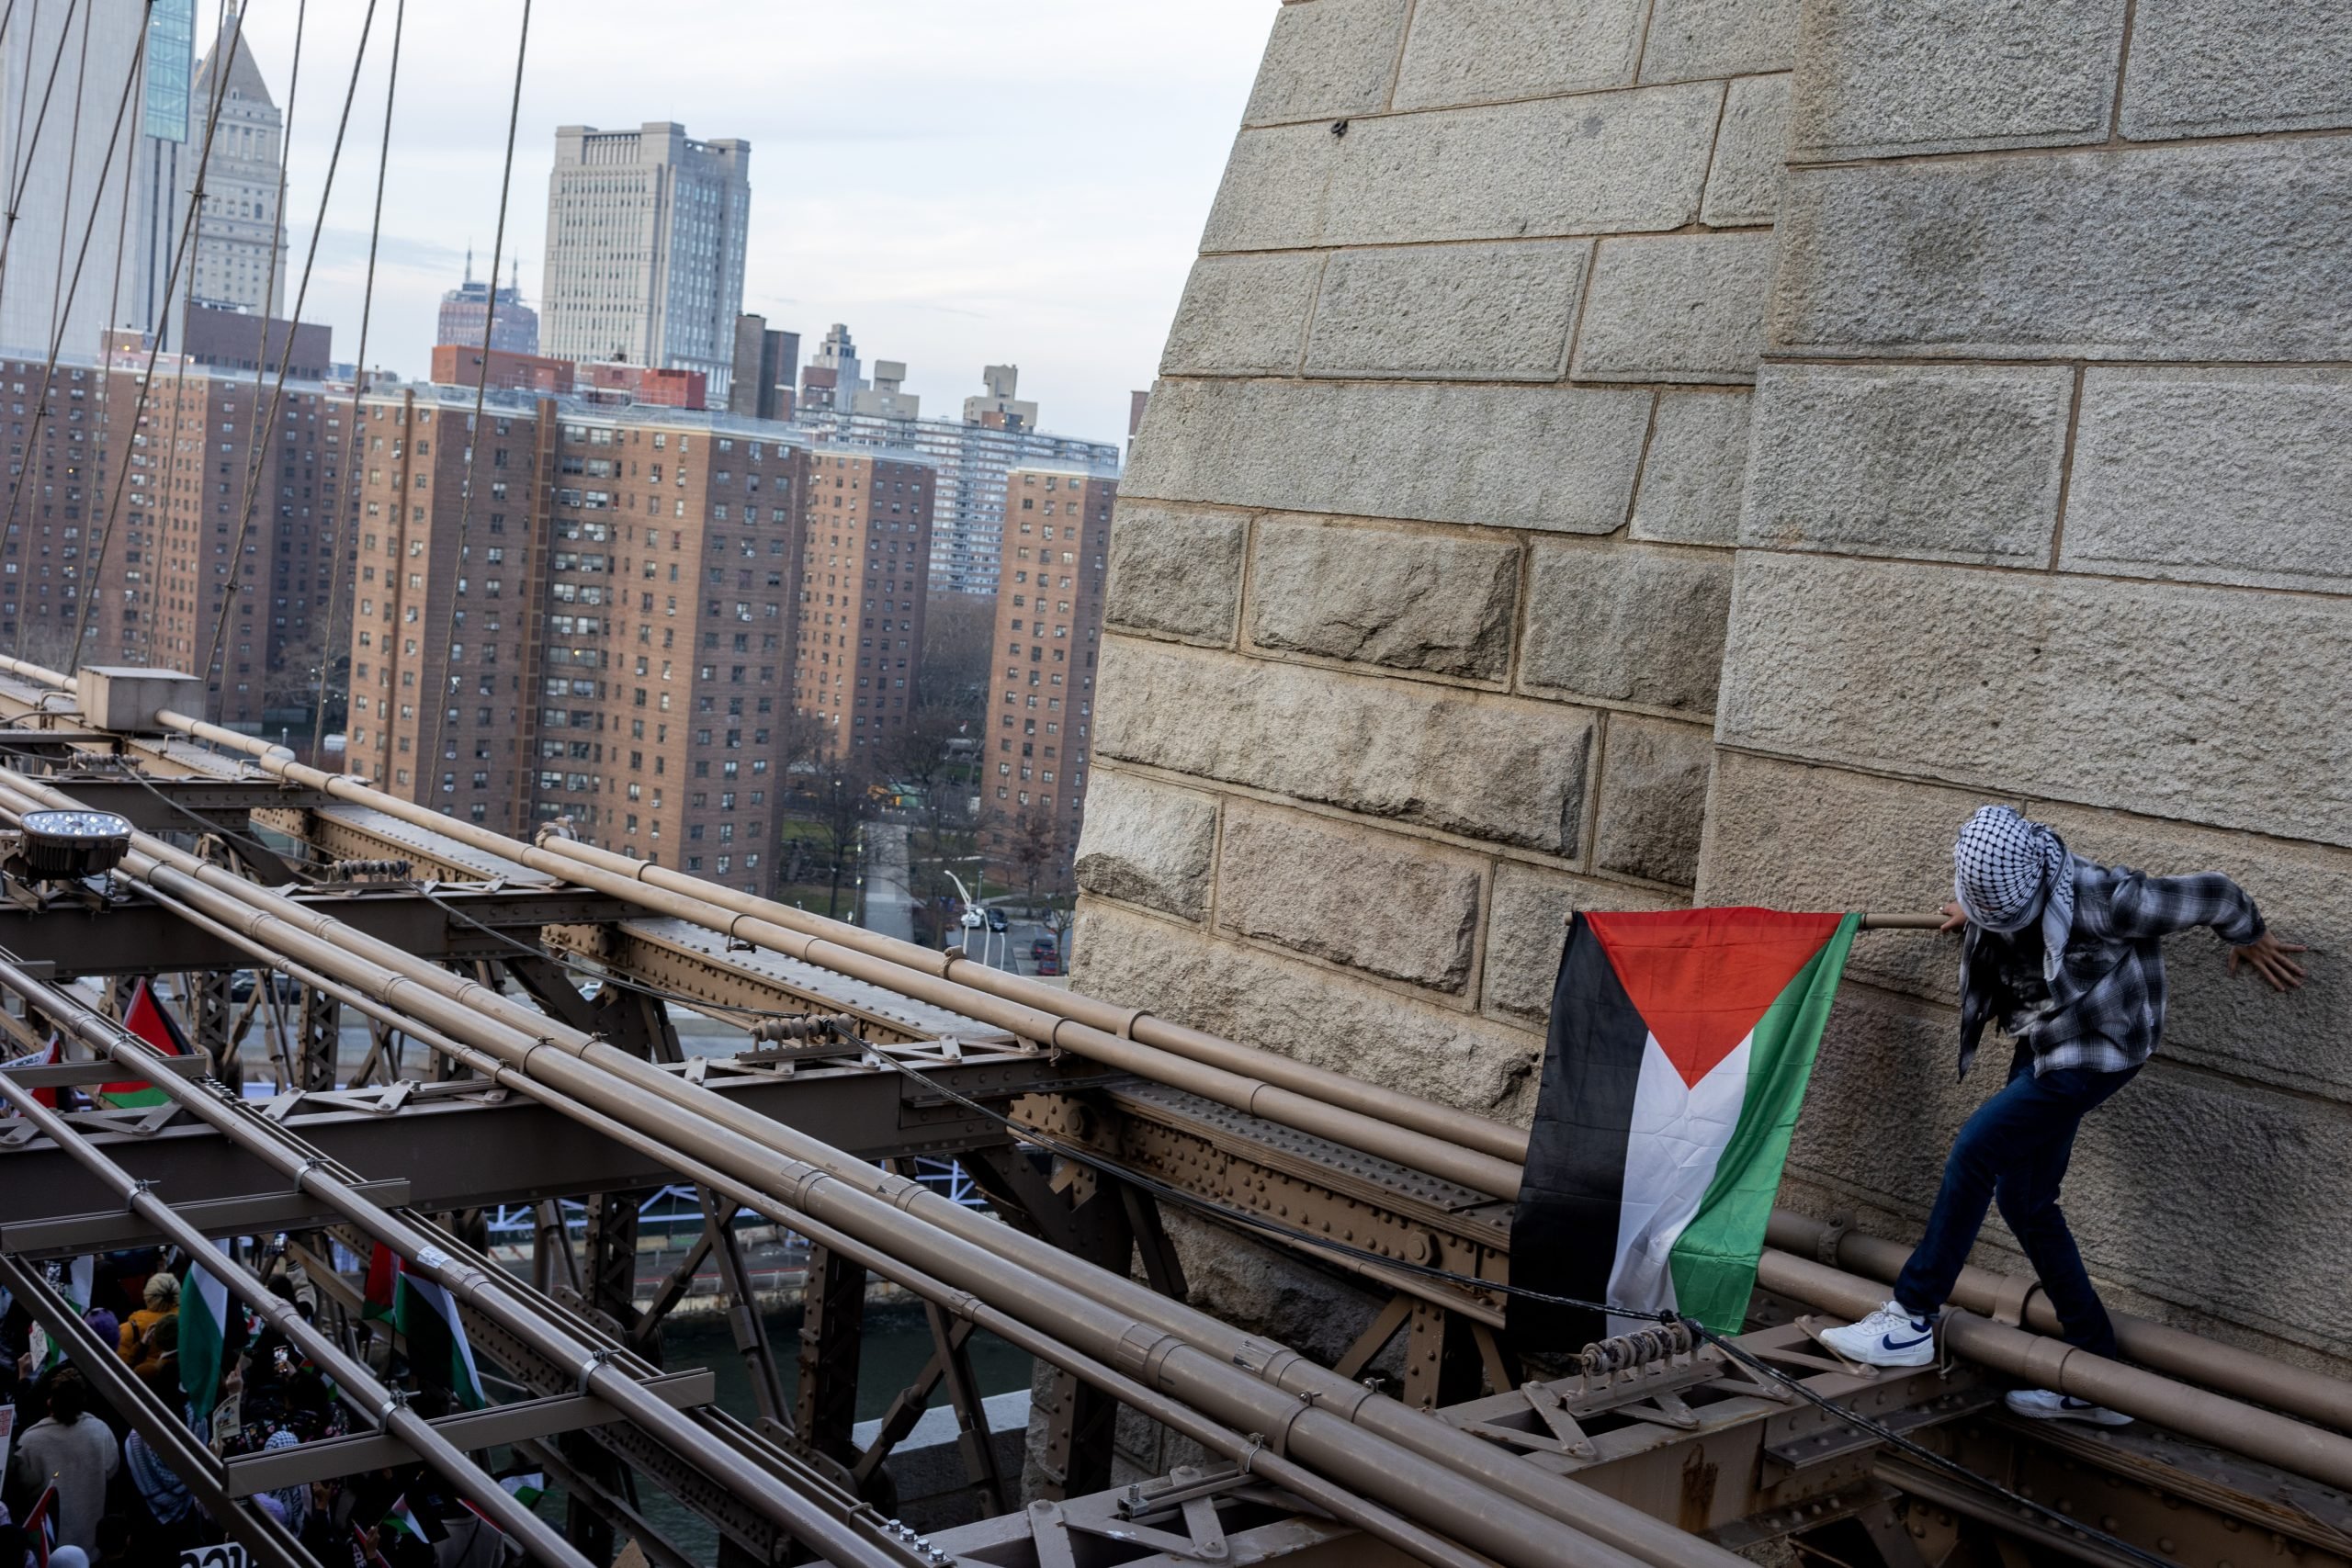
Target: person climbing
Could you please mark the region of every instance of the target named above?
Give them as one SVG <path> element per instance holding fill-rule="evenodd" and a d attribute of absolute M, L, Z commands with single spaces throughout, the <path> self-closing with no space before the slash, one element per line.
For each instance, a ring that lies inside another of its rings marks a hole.
<path fill-rule="evenodd" d="M 1888 1368 L 1929 1364 L 1940 1314 L 1995 1201 L 2046 1292 L 2067 1342 L 2105 1359 L 2120 1359 L 2114 1329 L 2084 1267 L 2057 1201 L 2080 1122 L 2128 1083 L 2158 1047 L 2165 1012 L 2163 936 L 2207 925 L 2228 945 L 2229 974 L 2249 967 L 2279 992 L 2301 987 L 2306 972 L 2290 955 L 2306 950 L 2272 935 L 2252 899 L 2233 880 L 2216 872 L 2161 878 L 2075 857 L 2056 832 L 2005 806 L 1984 806 L 1962 827 L 1953 847 L 1956 901 L 1944 907 L 1944 932 L 1962 931 L 1960 1074 L 1966 1075 L 1987 1021 L 1996 1021 L 2017 1043 L 2006 1086 L 1972 1114 L 1956 1136 L 1923 1237 L 1897 1280 L 1893 1299 L 1858 1323 L 1822 1331 L 1821 1342 L 1852 1361 Z M 2026 1417 L 2122 1425 L 2131 1417 L 2055 1391 L 2012 1390 L 2007 1406 Z"/>

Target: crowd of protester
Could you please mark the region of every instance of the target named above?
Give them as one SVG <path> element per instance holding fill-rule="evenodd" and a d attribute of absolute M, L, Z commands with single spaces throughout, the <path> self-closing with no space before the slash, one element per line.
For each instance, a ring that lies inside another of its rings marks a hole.
<path fill-rule="evenodd" d="M 33 1568 L 45 1551 L 49 1568 L 177 1563 L 182 1554 L 228 1539 L 163 1453 L 97 1394 L 84 1370 L 46 1342 L 20 1301 L 0 1316 L 0 1405 L 15 1406 L 14 1443 L 0 1487 L 0 1568 Z M 190 1433 L 190 1439 L 225 1459 L 337 1437 L 347 1429 L 348 1412 L 324 1378 L 280 1332 L 234 1313 L 223 1347 L 219 1400 L 208 1416 L 196 1411 L 181 1384 L 179 1310 L 187 1265 L 172 1252 L 144 1249 L 97 1258 L 84 1324 Z M 519 1550 L 478 1517 L 418 1464 L 261 1493 L 253 1502 L 284 1527 L 322 1563 L 366 1568 L 490 1568 L 521 1560 Z M 267 1260 L 271 1289 L 311 1319 L 317 1304 L 306 1280 L 280 1254 Z M 430 1418 L 453 1409 L 446 1394 L 420 1388 L 411 1404 Z M 388 1337 L 377 1337 L 372 1359 L 382 1366 L 392 1356 Z"/>

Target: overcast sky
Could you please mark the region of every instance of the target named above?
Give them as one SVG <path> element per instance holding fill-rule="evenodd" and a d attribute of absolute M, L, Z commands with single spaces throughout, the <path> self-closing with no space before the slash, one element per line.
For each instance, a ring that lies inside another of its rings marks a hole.
<path fill-rule="evenodd" d="M 675 119 L 694 137 L 749 140 L 752 200 L 744 308 L 803 335 L 803 361 L 831 321 L 847 322 L 865 358 L 903 358 L 927 414 L 957 415 L 984 363 L 1013 362 L 1048 431 L 1123 441 L 1129 389 L 1148 387 L 1273 15 L 1274 0 L 1050 0 L 986 6 L 957 0 L 537 0 L 524 79 L 506 238 L 528 302 L 538 304 L 553 130 L 560 122 L 622 128 Z M 368 361 L 414 376 L 426 370 L 439 294 L 458 281 L 469 241 L 483 276 L 492 243 L 521 0 L 408 0 Z M 333 325 L 338 359 L 356 353 L 394 0 L 380 0 L 302 315 Z M 311 240 L 367 0 L 310 3 L 291 136 L 288 305 Z M 295 44 L 295 0 L 250 0 L 247 40 L 282 108 L 288 97 Z"/>

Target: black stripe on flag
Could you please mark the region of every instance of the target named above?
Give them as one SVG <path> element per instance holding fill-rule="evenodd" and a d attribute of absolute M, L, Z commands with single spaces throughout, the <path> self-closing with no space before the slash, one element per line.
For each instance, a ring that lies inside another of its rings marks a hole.
<path fill-rule="evenodd" d="M 1648 1029 L 1623 986 L 1602 945 L 1579 913 L 1571 924 L 1557 977 L 1528 1157 L 1511 1232 L 1510 1279 L 1514 1286 L 1589 1301 L 1605 1301 L 1616 1255 L 1630 1124 Z M 1513 1297 L 1506 1315 L 1510 1337 L 1523 1351 L 1570 1353 L 1609 1332 L 1602 1315 Z"/>

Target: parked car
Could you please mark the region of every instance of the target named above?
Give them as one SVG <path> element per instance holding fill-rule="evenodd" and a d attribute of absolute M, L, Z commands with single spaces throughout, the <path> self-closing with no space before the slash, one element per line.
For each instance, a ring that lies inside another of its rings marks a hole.
<path fill-rule="evenodd" d="M 1058 948 L 1051 937 L 1041 937 L 1033 941 L 1030 954 L 1033 959 L 1041 963 L 1049 960 L 1057 960 L 1059 955 Z"/>
<path fill-rule="evenodd" d="M 1037 958 L 1035 966 L 1035 974 L 1040 976 L 1058 976 L 1062 972 L 1058 956 L 1050 953 Z"/>
<path fill-rule="evenodd" d="M 988 928 L 990 931 L 1002 932 L 1009 931 L 1009 924 L 1007 917 L 1001 909 L 991 907 L 985 911 Z"/>

